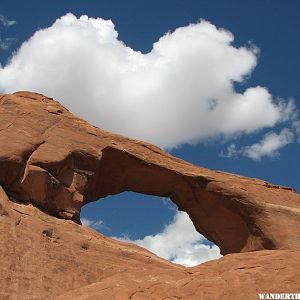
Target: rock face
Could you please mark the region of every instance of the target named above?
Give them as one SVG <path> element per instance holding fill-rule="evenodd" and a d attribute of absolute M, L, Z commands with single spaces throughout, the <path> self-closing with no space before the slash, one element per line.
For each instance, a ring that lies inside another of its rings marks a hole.
<path fill-rule="evenodd" d="M 1 258 L 0 275 L 0 299 L 63 299 L 258 299 L 257 292 L 299 292 L 300 282 L 300 196 L 289 188 L 273 185 L 264 181 L 202 168 L 173 157 L 152 145 L 103 131 L 74 116 L 56 101 L 39 94 L 27 92 L 19 92 L 11 95 L 0 95 L 0 204 Z M 222 254 L 235 253 L 214 261 L 189 269 L 169 263 L 141 248 L 108 239 L 93 231 L 80 226 L 80 209 L 84 204 L 124 191 L 132 191 L 170 198 L 181 209 L 188 213 L 197 230 L 220 247 Z"/>
<path fill-rule="evenodd" d="M 205 263 L 193 268 L 186 268 L 172 264 L 135 245 L 127 244 L 107 238 L 91 229 L 85 228 L 69 220 L 59 219 L 47 214 L 30 204 L 26 205 L 10 201 L 2 189 L 0 189 L 0 261 L 0 299 L 7 300 L 51 299 L 70 300 L 83 299 L 94 300 L 103 299 L 107 300 L 184 299 L 207 300 L 258 299 L 258 293 L 277 292 L 285 292 L 294 293 L 299 292 L 300 280 L 300 251 L 284 250 L 267 250 L 234 254 L 229 254 L 218 260 Z"/>
<path fill-rule="evenodd" d="M 57 102 L 39 94 L 24 92 L 20 92 L 12 95 L 1 95 L 0 102 L 1 133 L 0 140 L 0 182 L 6 192 L 14 199 L 33 204 L 55 216 L 65 219 L 71 219 L 79 222 L 79 216 L 82 205 L 106 196 L 128 191 L 168 197 L 181 209 L 188 213 L 197 230 L 219 246 L 223 254 L 266 249 L 299 249 L 300 213 L 300 196 L 291 189 L 272 185 L 266 182 L 210 170 L 194 166 L 167 154 L 154 146 L 103 131 L 74 116 Z"/>

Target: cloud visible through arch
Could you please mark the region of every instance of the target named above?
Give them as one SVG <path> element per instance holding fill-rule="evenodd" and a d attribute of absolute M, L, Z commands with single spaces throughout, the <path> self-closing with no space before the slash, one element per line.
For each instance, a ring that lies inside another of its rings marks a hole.
<path fill-rule="evenodd" d="M 28 90 L 40 92 L 59 100 L 73 112 L 101 128 L 150 142 L 166 148 L 176 147 L 181 144 L 202 141 L 220 136 L 228 138 L 244 134 L 250 134 L 259 130 L 272 127 L 288 121 L 288 114 L 295 115 L 296 107 L 291 111 L 291 101 L 286 100 L 276 101 L 267 88 L 259 86 L 247 88 L 242 94 L 234 89 L 234 82 L 243 82 L 256 66 L 258 49 L 252 46 L 237 47 L 232 44 L 234 39 L 232 33 L 203 20 L 196 24 L 191 24 L 164 35 L 153 45 L 153 49 L 148 54 L 133 50 L 118 39 L 118 34 L 112 21 L 108 20 L 89 18 L 85 15 L 78 18 L 70 13 L 56 20 L 52 26 L 38 31 L 16 51 L 7 65 L 0 68 L 0 91 L 13 92 L 19 90 Z"/>
<path fill-rule="evenodd" d="M 124 242 L 133 243 L 147 249 L 157 255 L 174 263 L 180 264 L 189 267 L 195 266 L 201 263 L 211 260 L 220 258 L 221 256 L 219 247 L 209 242 L 204 236 L 197 232 L 187 213 L 181 211 L 177 211 L 174 216 L 171 222 L 165 226 L 161 232 L 151 235 L 146 236 L 141 239 L 133 239 L 129 236 L 123 236 L 111 237 Z M 80 218 L 83 226 L 91 227 L 101 232 L 105 228 L 110 228 L 101 220 L 91 220 L 84 218 Z M 171 201 L 167 200 L 168 204 Z"/>
<path fill-rule="evenodd" d="M 127 242 L 133 243 L 145 248 L 159 256 L 168 260 L 174 263 L 180 264 L 189 267 L 195 266 L 201 263 L 211 260 L 220 258 L 221 256 L 219 247 L 211 243 L 207 243 L 207 239 L 196 231 L 192 222 L 186 212 L 177 211 L 171 223 L 165 226 L 162 232 L 153 235 L 145 236 L 143 239 L 133 240 L 128 237 L 121 238 L 119 237 L 115 237 L 116 239 Z"/>

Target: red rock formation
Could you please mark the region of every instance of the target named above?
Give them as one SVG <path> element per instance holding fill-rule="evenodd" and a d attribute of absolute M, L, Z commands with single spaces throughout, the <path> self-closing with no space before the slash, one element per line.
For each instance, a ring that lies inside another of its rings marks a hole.
<path fill-rule="evenodd" d="M 300 285 L 299 273 L 300 227 L 300 196 L 291 189 L 272 185 L 264 181 L 197 167 L 169 155 L 152 145 L 103 131 L 74 116 L 56 101 L 36 93 L 20 92 L 12 95 L 0 95 L 0 184 L 4 190 L 0 190 L 0 224 L 1 236 L 0 299 L 15 297 L 19 299 L 52 299 L 60 294 L 62 299 L 78 298 L 87 292 L 91 299 L 159 299 L 166 297 L 189 299 L 236 299 L 238 295 L 250 296 L 244 299 L 257 299 L 257 292 L 273 290 L 295 292 Z M 190 216 L 197 230 L 219 246 L 223 254 L 241 252 L 247 253 L 229 255 L 219 260 L 190 269 L 173 265 L 138 247 L 111 240 L 73 222 L 79 222 L 80 209 L 86 203 L 125 191 L 130 191 L 168 197 Z M 255 250 L 276 250 L 249 253 Z"/>
<path fill-rule="evenodd" d="M 54 215 L 66 219 L 79 220 L 80 209 L 84 204 L 106 196 L 128 191 L 168 197 L 177 204 L 180 209 L 188 213 L 198 231 L 221 247 L 222 254 L 265 249 L 292 249 L 299 248 L 298 233 L 300 229 L 300 197 L 293 190 L 272 185 L 263 181 L 210 170 L 194 166 L 167 154 L 154 146 L 103 131 L 74 116 L 57 102 L 39 94 L 24 92 L 20 92 L 12 95 L 2 95 L 0 102 L 1 129 L 0 144 L 0 183 L 9 195 L 21 201 L 32 203 Z"/>
<path fill-rule="evenodd" d="M 93 230 L 79 225 L 70 220 L 59 219 L 45 213 L 30 204 L 26 205 L 10 201 L 0 187 L 0 300 L 15 299 L 21 300 L 36 299 L 53 299 L 66 300 L 85 299 L 92 300 L 96 299 L 117 300 L 131 299 L 135 300 L 154 299 L 220 300 L 239 299 L 258 300 L 258 292 L 285 292 L 294 293 L 299 292 L 300 282 L 300 251 L 284 250 L 267 250 L 226 255 L 221 259 L 205 263 L 193 268 L 186 268 L 170 263 L 135 245 L 124 243 L 107 238 Z"/>

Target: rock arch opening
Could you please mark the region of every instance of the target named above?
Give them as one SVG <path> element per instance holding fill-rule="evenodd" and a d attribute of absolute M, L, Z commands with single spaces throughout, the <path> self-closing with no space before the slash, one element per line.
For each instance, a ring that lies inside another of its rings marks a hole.
<path fill-rule="evenodd" d="M 293 189 L 271 184 L 262 180 L 248 178 L 218 171 L 214 171 L 192 165 L 168 154 L 151 144 L 130 139 L 101 130 L 76 117 L 56 101 L 40 94 L 25 92 L 20 92 L 9 95 L 1 95 L 1 107 L 0 114 L 6 124 L 1 132 L 0 141 L 0 184 L 11 198 L 35 205 L 53 216 L 78 222 L 81 207 L 100 198 L 129 191 L 169 198 L 178 206 L 179 210 L 187 212 L 198 232 L 204 235 L 220 247 L 222 254 L 270 249 L 295 249 L 299 247 L 298 229 L 299 225 L 299 196 Z"/>
<path fill-rule="evenodd" d="M 125 192 L 114 196 L 110 196 L 88 204 L 82 207 L 80 217 L 81 221 L 84 226 L 92 227 L 101 233 L 115 239 L 136 244 L 154 253 L 159 256 L 172 262 L 191 267 L 207 261 L 221 257 L 219 248 L 196 231 L 195 227 L 187 214 L 177 210 L 177 206 L 167 198 L 158 197 L 129 192 Z"/>
<path fill-rule="evenodd" d="M 228 192 L 224 193 L 224 182 L 218 182 L 208 174 L 201 174 L 193 173 L 197 168 L 167 154 L 153 146 L 136 144 L 129 149 L 125 147 L 120 149 L 114 146 L 106 147 L 102 150 L 101 159 L 96 165 L 93 160 L 81 153 L 76 158 L 77 162 L 81 164 L 80 168 L 94 170 L 87 186 L 83 178 L 88 177 L 79 173 L 79 185 L 78 190 L 80 190 L 80 182 L 84 182 L 83 202 L 79 202 L 78 213 L 83 205 L 98 199 L 128 191 L 144 194 L 168 198 L 177 205 L 178 210 L 186 212 L 189 216 L 198 232 L 206 237 L 220 247 L 222 254 L 242 251 L 246 247 L 252 225 L 247 223 L 240 211 L 242 203 L 232 201 L 231 196 Z M 138 153 L 143 150 L 143 157 Z M 235 193 L 232 197 L 239 197 Z"/>

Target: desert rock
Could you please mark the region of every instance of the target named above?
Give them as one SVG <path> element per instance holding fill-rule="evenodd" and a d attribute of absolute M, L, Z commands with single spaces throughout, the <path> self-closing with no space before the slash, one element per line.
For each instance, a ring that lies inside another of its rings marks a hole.
<path fill-rule="evenodd" d="M 101 130 L 76 117 L 56 101 L 40 94 L 28 92 L 19 92 L 14 94 L 0 95 L 0 222 L 1 238 L 0 297 L 7 299 L 97 299 L 236 299 L 238 295 L 256 300 L 258 291 L 277 291 L 299 292 L 300 282 L 299 274 L 300 228 L 300 197 L 293 189 L 279 186 L 261 180 L 205 169 L 171 156 L 155 146 Z M 180 209 L 188 213 L 197 230 L 220 247 L 222 254 L 235 253 L 190 269 L 172 264 L 139 247 L 112 240 L 80 225 L 80 210 L 84 204 L 125 191 L 131 191 L 170 198 Z"/>

